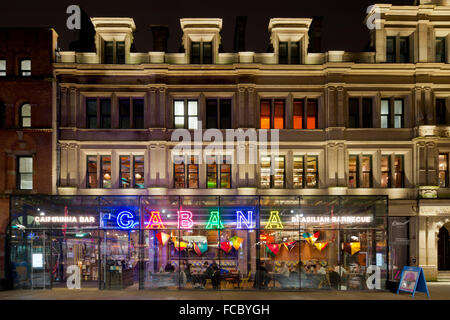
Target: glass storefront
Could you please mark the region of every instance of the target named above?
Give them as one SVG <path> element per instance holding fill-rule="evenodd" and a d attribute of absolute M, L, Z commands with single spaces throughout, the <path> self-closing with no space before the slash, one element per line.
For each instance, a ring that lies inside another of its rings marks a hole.
<path fill-rule="evenodd" d="M 43 288 L 66 287 L 69 265 L 79 268 L 82 288 L 91 287 L 102 289 L 152 290 L 159 289 L 171 290 L 184 289 L 258 290 L 297 290 L 306 289 L 367 290 L 367 279 L 375 267 L 381 279 L 382 289 L 389 278 L 387 232 L 387 198 L 375 196 L 36 196 L 12 196 L 9 240 L 11 269 L 15 288 Z"/>

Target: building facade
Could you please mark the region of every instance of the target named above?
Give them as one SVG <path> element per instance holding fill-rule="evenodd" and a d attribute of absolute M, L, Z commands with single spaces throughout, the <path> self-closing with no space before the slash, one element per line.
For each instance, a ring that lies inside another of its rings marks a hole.
<path fill-rule="evenodd" d="M 11 195 L 18 194 L 51 194 L 56 192 L 56 177 L 52 170 L 52 164 L 56 162 L 56 147 L 53 135 L 52 121 L 53 103 L 55 99 L 56 86 L 53 80 L 53 66 L 57 37 L 56 32 L 50 29 L 27 28 L 1 28 L 0 33 L 0 178 L 0 255 L 0 279 L 5 278 L 5 237 L 9 223 L 9 200 Z"/>
<path fill-rule="evenodd" d="M 436 279 L 450 269 L 449 254 L 450 205 L 448 160 L 450 149 L 449 107 L 450 99 L 450 4 L 445 1 L 422 1 L 416 6 L 374 5 L 365 22 L 371 26 L 371 51 L 356 53 L 337 51 L 308 53 L 310 18 L 272 18 L 268 26 L 273 53 L 244 52 L 219 53 L 222 19 L 181 19 L 183 53 L 156 52 L 136 53 L 130 51 L 136 26 L 132 18 L 93 18 L 96 52 L 62 52 L 53 67 L 58 91 L 55 95 L 53 125 L 58 128 L 55 169 L 58 178 L 52 198 L 15 196 L 11 214 L 11 227 L 25 219 L 32 235 L 17 231 L 11 260 L 22 270 L 18 287 L 29 287 L 30 268 L 17 262 L 28 260 L 35 251 L 39 287 L 65 282 L 66 266 L 74 264 L 80 267 L 83 281 L 98 283 L 100 288 L 137 284 L 139 289 L 206 285 L 185 272 L 187 264 L 192 264 L 196 274 L 201 274 L 204 262 L 216 261 L 227 272 L 229 281 L 222 282 L 234 289 L 244 283 L 249 288 L 269 283 L 275 288 L 284 288 L 284 278 L 274 279 L 288 267 L 300 280 L 292 288 L 321 288 L 334 283 L 329 275 L 333 272 L 339 275 L 338 289 L 371 287 L 366 280 L 377 267 L 383 280 L 397 281 L 403 265 L 416 265 L 424 268 L 427 279 Z M 229 134 L 235 136 L 211 148 L 212 138 L 225 138 Z M 264 279 L 263 264 L 272 267 L 271 279 Z M 301 277 L 302 272 L 317 274 L 324 274 L 322 278 Z M 173 265 L 178 277 L 166 277 Z"/>

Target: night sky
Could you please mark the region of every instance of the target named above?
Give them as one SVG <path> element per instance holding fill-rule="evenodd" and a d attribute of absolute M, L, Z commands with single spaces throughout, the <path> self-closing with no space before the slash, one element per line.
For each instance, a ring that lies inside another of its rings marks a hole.
<path fill-rule="evenodd" d="M 72 4 L 77 4 L 91 17 L 132 17 L 136 25 L 135 40 L 134 44 L 138 52 L 146 52 L 152 50 L 152 35 L 149 26 L 157 24 L 168 25 L 170 33 L 168 45 L 168 52 L 177 52 L 181 44 L 181 37 L 180 18 L 223 18 L 222 43 L 225 52 L 233 52 L 235 18 L 240 15 L 247 16 L 246 51 L 266 52 L 269 42 L 268 25 L 270 18 L 275 17 L 305 18 L 317 16 L 323 16 L 322 51 L 333 50 L 362 51 L 369 41 L 369 32 L 363 23 L 367 7 L 373 3 L 412 4 L 414 0 L 316 0 L 312 1 L 298 0 L 265 0 L 255 1 L 233 0 L 220 1 L 210 0 L 187 0 L 183 1 L 173 0 L 144 1 L 128 0 L 58 0 L 42 0 L 30 1 L 0 0 L 0 27 L 53 27 L 59 35 L 59 47 L 63 50 L 68 50 L 70 42 L 76 39 L 74 33 L 66 28 L 66 8 Z"/>

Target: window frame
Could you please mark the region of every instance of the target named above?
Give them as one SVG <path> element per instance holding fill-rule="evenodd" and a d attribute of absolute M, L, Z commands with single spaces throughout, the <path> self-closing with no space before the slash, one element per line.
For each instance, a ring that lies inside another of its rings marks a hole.
<path fill-rule="evenodd" d="M 99 176 L 98 155 L 91 155 L 87 154 L 86 157 L 86 188 L 90 189 L 93 188 L 99 188 Z M 95 160 L 95 171 L 96 183 L 95 187 L 91 186 L 90 187 L 89 177 L 91 176 L 89 175 L 95 173 L 90 171 L 89 162 L 89 158 L 94 158 Z"/>
<path fill-rule="evenodd" d="M 107 189 L 111 189 L 113 188 L 112 179 L 112 155 L 108 155 L 104 154 L 106 155 L 100 155 L 100 178 L 99 180 L 100 184 L 100 188 Z M 110 159 L 110 167 L 109 171 L 110 177 L 110 182 L 111 186 L 109 187 L 105 187 L 104 178 L 104 174 L 108 174 L 108 170 L 104 169 L 105 163 L 104 159 L 106 158 L 109 157 Z"/>
<path fill-rule="evenodd" d="M 405 162 L 404 158 L 405 159 L 404 155 L 400 154 L 394 154 L 393 156 L 392 154 L 394 164 L 393 165 L 393 183 L 391 184 L 393 188 L 405 188 L 405 170 L 404 168 Z M 397 168 L 395 164 L 397 159 L 401 159 L 401 170 L 397 170 Z M 401 174 L 400 182 L 400 186 L 398 185 L 397 184 L 396 174 Z"/>
<path fill-rule="evenodd" d="M 286 99 L 284 98 L 261 98 L 259 102 L 259 129 L 280 129 L 278 130 L 286 129 L 287 106 Z M 270 127 L 268 128 L 262 128 L 261 123 L 261 111 L 262 103 L 265 102 L 269 102 L 270 108 Z M 275 105 L 278 101 L 283 103 L 283 128 L 275 128 Z"/>
<path fill-rule="evenodd" d="M 30 103 L 26 102 L 26 103 L 21 104 L 19 111 L 20 111 L 19 120 L 19 124 L 20 128 L 31 128 L 32 126 L 32 107 Z M 29 106 L 30 108 L 30 114 L 28 115 L 24 115 L 23 109 L 25 106 Z M 25 119 L 29 119 L 29 125 L 24 125 L 24 121 Z"/>
<path fill-rule="evenodd" d="M 200 107 L 199 100 L 195 98 L 177 98 L 172 100 L 172 108 L 173 114 L 172 118 L 173 124 L 173 129 L 186 129 L 191 130 L 202 129 L 198 127 L 198 125 L 200 118 Z M 183 115 L 181 116 L 176 114 L 175 106 L 176 102 L 180 102 L 182 101 L 183 103 Z M 189 115 L 189 102 L 196 102 L 197 106 L 196 110 L 196 115 Z M 184 123 L 183 127 L 176 127 L 176 123 L 175 119 L 177 118 L 178 116 L 178 118 L 183 117 Z M 195 117 L 197 119 L 196 124 L 196 128 L 189 128 L 189 122 L 190 118 L 194 118 Z"/>
<path fill-rule="evenodd" d="M 447 99 L 445 98 L 441 98 L 437 97 L 435 100 L 435 110 L 436 118 L 435 116 L 436 121 L 436 125 L 446 125 L 447 121 L 446 122 L 447 114 Z M 439 105 L 441 105 L 441 108 L 439 108 Z"/>
<path fill-rule="evenodd" d="M 206 98 L 205 102 L 206 110 L 205 109 L 206 116 L 205 114 L 206 119 L 205 128 L 208 129 L 232 129 L 232 111 L 233 107 L 232 100 L 231 98 Z M 222 114 L 224 114 L 223 109 L 222 111 L 224 105 L 222 103 L 226 101 L 230 102 L 229 103 L 229 112 L 230 110 L 229 117 L 229 125 L 227 126 L 223 126 L 223 119 L 224 121 Z M 215 126 L 210 126 L 209 121 L 209 111 L 211 110 L 212 104 L 210 106 L 209 103 L 215 103 L 216 114 L 215 112 L 216 117 L 215 122 L 216 122 Z"/>
<path fill-rule="evenodd" d="M 0 69 L 0 77 L 6 77 L 7 75 L 7 59 L 1 58 L 0 57 L 0 62 L 4 61 L 4 69 Z"/>
<path fill-rule="evenodd" d="M 360 186 L 360 170 L 359 155 L 355 154 L 349 154 L 348 159 L 348 187 L 352 189 L 359 188 Z M 356 171 L 350 171 L 350 158 L 352 158 L 353 156 L 356 160 Z M 350 186 L 350 173 L 356 174 L 355 175 L 355 186 Z"/>
<path fill-rule="evenodd" d="M 381 176 L 380 177 L 380 187 L 383 188 L 391 188 L 392 186 L 392 170 L 391 155 L 389 154 L 382 154 L 380 160 L 381 160 L 380 163 L 381 164 L 380 168 L 380 172 Z M 385 158 L 387 158 L 387 162 L 388 170 L 383 171 L 382 163 L 382 159 Z M 382 185 L 382 181 L 381 179 L 383 175 L 383 174 L 387 174 L 387 185 L 385 186 Z"/>
<path fill-rule="evenodd" d="M 438 177 L 439 181 L 439 186 L 442 188 L 448 188 L 449 186 L 449 153 L 439 153 L 438 158 L 438 168 L 439 172 Z M 445 158 L 446 170 L 441 170 L 440 165 L 440 156 L 444 156 Z M 441 173 L 442 171 L 445 175 L 445 179 L 444 177 L 443 185 L 441 182 Z"/>
<path fill-rule="evenodd" d="M 293 181 L 292 185 L 294 189 L 317 189 L 319 186 L 319 155 L 303 154 L 294 154 L 292 157 L 292 164 L 293 176 L 292 174 Z M 308 171 L 308 161 L 311 159 L 315 159 L 316 163 L 316 171 Z M 308 175 L 312 175 L 311 174 L 315 176 L 316 181 L 315 186 L 309 186 L 307 181 Z M 295 170 L 301 170 L 301 175 L 296 176 L 301 177 L 302 181 L 301 186 L 297 182 L 297 187 L 295 181 L 296 175 Z M 295 168 L 295 158 L 301 158 L 302 164 L 302 168 Z"/>
<path fill-rule="evenodd" d="M 360 165 L 359 167 L 361 172 L 360 185 L 361 188 L 373 188 L 373 171 L 374 173 L 373 164 L 373 155 L 369 154 L 363 154 L 357 159 L 360 159 Z M 363 169 L 363 158 L 368 156 L 370 165 L 370 170 L 367 171 Z M 365 186 L 363 182 L 364 182 L 364 174 L 367 173 L 369 174 L 369 186 Z"/>
<path fill-rule="evenodd" d="M 292 104 L 293 111 L 292 124 L 292 128 L 298 130 L 313 130 L 318 129 L 319 119 L 319 99 L 317 98 L 310 98 L 306 97 L 304 98 L 294 98 Z M 296 128 L 295 117 L 294 119 L 295 113 L 296 103 L 298 103 L 299 102 L 303 103 L 302 104 L 302 123 L 301 128 Z M 312 104 L 315 103 L 315 113 L 316 113 L 314 118 L 315 126 L 314 128 L 309 128 L 308 125 L 308 120 L 310 108 L 311 103 Z"/>
<path fill-rule="evenodd" d="M 34 175 L 34 171 L 33 169 L 34 165 L 33 156 L 31 155 L 19 155 L 21 156 L 17 156 L 16 163 L 16 189 L 19 190 L 29 190 L 29 191 L 33 190 Z M 31 159 L 31 171 L 22 172 L 21 170 L 20 161 L 22 159 Z M 22 188 L 22 175 L 31 175 L 31 188 Z"/>
<path fill-rule="evenodd" d="M 278 41 L 278 64 L 283 64 L 290 65 L 288 64 L 297 65 L 302 64 L 302 54 L 301 50 L 302 46 L 302 42 L 300 38 L 298 41 Z M 287 55 L 285 56 L 280 54 L 282 45 L 286 45 L 286 49 Z M 293 44 L 297 44 L 297 50 L 294 52 L 297 52 L 297 56 L 296 56 L 298 60 L 294 61 L 294 60 L 295 55 L 293 55 L 294 49 L 295 51 Z"/>
<path fill-rule="evenodd" d="M 19 75 L 22 77 L 28 77 L 32 76 L 32 62 L 31 58 L 21 58 L 19 62 Z M 27 69 L 23 69 L 22 63 L 26 61 L 28 61 L 30 62 L 30 66 L 29 70 Z"/>
<path fill-rule="evenodd" d="M 190 64 L 214 64 L 215 59 L 214 58 L 214 45 L 213 41 L 190 41 L 190 56 L 189 58 Z M 197 44 L 199 45 L 199 50 L 198 48 L 199 53 L 198 60 L 197 57 L 194 61 L 194 54 L 193 56 L 194 49 L 194 45 L 198 45 Z M 205 48 L 205 44 L 207 44 L 211 46 L 211 50 L 206 50 Z M 209 58 L 205 53 L 209 51 L 211 52 L 211 56 Z"/>
<path fill-rule="evenodd" d="M 144 129 L 145 113 L 145 101 L 144 97 L 119 97 L 117 103 L 118 101 L 119 123 L 119 129 Z M 127 103 L 128 111 L 127 115 L 128 119 L 128 127 L 124 127 L 122 123 L 121 102 L 125 102 L 128 101 Z M 138 118 L 136 115 L 137 114 L 136 101 L 142 101 L 142 126 L 138 126 L 136 125 Z"/>
<path fill-rule="evenodd" d="M 435 37 L 435 62 L 438 63 L 447 63 L 447 54 L 446 56 L 447 50 L 447 38 L 445 37 Z M 438 47 L 440 41 L 442 44 L 442 53 L 441 51 L 438 57 Z M 440 59 L 438 58 L 440 55 Z"/>
<path fill-rule="evenodd" d="M 114 39 L 108 41 L 103 39 L 103 51 L 102 60 L 103 64 L 126 64 L 126 44 L 125 40 L 118 40 Z M 108 56 L 108 60 L 107 58 L 107 46 L 108 44 L 112 44 L 112 50 L 111 61 Z M 119 57 L 119 44 L 123 44 L 123 57 Z"/>
<path fill-rule="evenodd" d="M 232 188 L 232 167 L 231 163 L 228 163 L 226 159 L 230 157 L 231 156 L 225 155 L 208 155 L 208 157 L 213 158 L 214 158 L 214 163 L 212 164 L 207 162 L 206 165 L 206 188 L 209 189 L 228 189 Z M 222 179 L 223 181 L 222 174 L 223 176 L 222 170 L 222 166 L 229 166 L 229 171 L 227 174 L 229 177 L 230 182 L 230 186 L 227 188 L 222 187 Z M 213 187 L 209 187 L 209 177 L 211 173 L 215 173 L 215 186 Z M 211 164 L 215 166 L 215 171 L 213 172 L 209 170 Z"/>

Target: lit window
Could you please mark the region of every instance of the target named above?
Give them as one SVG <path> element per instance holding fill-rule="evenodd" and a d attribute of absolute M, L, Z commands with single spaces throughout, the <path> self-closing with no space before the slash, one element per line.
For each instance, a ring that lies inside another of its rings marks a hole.
<path fill-rule="evenodd" d="M 404 186 L 404 159 L 403 155 L 395 155 L 394 162 L 394 187 L 397 188 L 403 188 Z"/>
<path fill-rule="evenodd" d="M 318 157 L 316 156 L 307 156 L 306 180 L 306 187 L 309 188 L 317 188 L 318 186 Z"/>
<path fill-rule="evenodd" d="M 304 100 L 294 100 L 293 105 L 293 128 L 296 129 L 301 129 L 305 126 L 303 126 L 304 113 L 303 115 L 304 109 Z"/>
<path fill-rule="evenodd" d="M 17 174 L 18 180 L 18 189 L 23 190 L 32 190 L 33 188 L 33 161 L 32 157 L 18 157 L 18 170 Z"/>
<path fill-rule="evenodd" d="M 105 188 L 110 188 L 112 187 L 111 170 L 111 156 L 107 155 L 109 156 L 101 156 L 101 167 L 102 187 Z"/>
<path fill-rule="evenodd" d="M 316 188 L 318 185 L 318 156 L 293 156 L 293 188 Z"/>
<path fill-rule="evenodd" d="M 142 156 L 135 156 L 133 157 L 134 161 L 134 167 L 133 171 L 134 181 L 134 188 L 138 188 L 141 189 L 145 187 L 144 174 L 144 156 L 140 155 Z"/>
<path fill-rule="evenodd" d="M 6 76 L 6 60 L 2 59 L 0 59 L 0 76 Z"/>
<path fill-rule="evenodd" d="M 231 158 L 228 156 L 221 156 L 223 157 L 215 156 L 208 156 L 207 161 L 207 188 L 217 188 L 219 184 L 220 188 L 231 188 Z M 222 158 L 222 162 L 219 162 L 218 158 Z"/>
<path fill-rule="evenodd" d="M 198 104 L 197 100 L 174 100 L 174 128 L 198 129 Z"/>
<path fill-rule="evenodd" d="M 318 126 L 318 101 L 315 99 L 295 99 L 293 103 L 293 129 L 316 129 Z M 306 108 L 303 107 L 306 106 Z"/>
<path fill-rule="evenodd" d="M 448 154 L 444 153 L 446 154 L 439 154 L 439 186 L 443 188 L 447 188 L 449 187 L 449 183 L 448 160 Z"/>
<path fill-rule="evenodd" d="M 190 157 L 190 162 L 187 166 L 188 180 L 188 188 L 199 188 L 199 167 L 197 159 L 197 157 Z"/>
<path fill-rule="evenodd" d="M 389 128 L 390 126 L 390 100 L 388 99 L 382 99 L 381 102 L 381 128 Z"/>
<path fill-rule="evenodd" d="M 304 156 L 294 156 L 293 161 L 293 187 L 296 188 L 304 188 L 304 180 L 305 182 L 304 175 Z"/>
<path fill-rule="evenodd" d="M 402 128 L 404 127 L 403 106 L 403 100 L 399 99 L 395 99 L 394 102 L 394 128 Z"/>
<path fill-rule="evenodd" d="M 87 178 L 86 180 L 87 188 L 97 188 L 98 186 L 97 171 L 97 156 L 87 156 Z"/>
<path fill-rule="evenodd" d="M 130 156 L 121 156 L 119 157 L 120 161 L 120 187 L 123 188 L 130 188 L 131 184 L 131 173 Z"/>
<path fill-rule="evenodd" d="M 276 156 L 272 157 L 268 156 L 262 156 L 261 159 L 261 175 L 260 173 L 261 180 L 260 185 L 261 183 L 261 188 L 285 188 L 285 156 Z M 271 169 L 271 164 L 273 160 L 274 165 L 273 170 L 273 175 Z"/>
<path fill-rule="evenodd" d="M 31 127 L 31 105 L 29 104 L 23 104 L 20 109 L 20 126 L 24 128 Z"/>
<path fill-rule="evenodd" d="M 388 155 L 382 155 L 381 158 L 381 182 L 380 186 L 383 188 L 390 188 L 391 186 L 391 169 L 390 156 Z"/>
<path fill-rule="evenodd" d="M 269 100 L 265 99 L 260 101 L 260 129 L 284 129 L 285 109 L 285 100 Z"/>
<path fill-rule="evenodd" d="M 184 157 L 182 156 L 175 156 L 174 159 L 174 180 L 175 188 L 185 188 L 185 164 Z"/>
<path fill-rule="evenodd" d="M 361 186 L 363 188 L 371 188 L 372 186 L 372 156 L 370 155 L 363 155 L 361 158 L 362 177 Z"/>
<path fill-rule="evenodd" d="M 23 76 L 31 76 L 31 61 L 30 59 L 20 60 L 20 75 Z"/>
<path fill-rule="evenodd" d="M 216 156 L 208 156 L 207 161 L 207 188 L 217 188 L 218 172 L 218 168 Z"/>
<path fill-rule="evenodd" d="M 348 184 L 349 188 L 358 188 L 359 186 L 359 175 L 358 156 L 356 155 L 350 155 L 349 158 L 349 182 Z"/>

